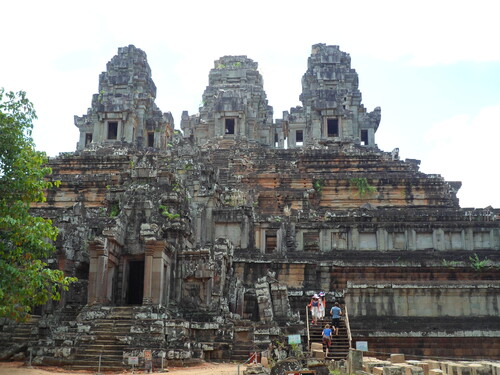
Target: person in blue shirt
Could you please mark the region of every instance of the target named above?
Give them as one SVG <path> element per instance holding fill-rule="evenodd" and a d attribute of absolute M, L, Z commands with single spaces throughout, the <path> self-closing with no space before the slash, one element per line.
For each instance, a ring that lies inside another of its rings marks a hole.
<path fill-rule="evenodd" d="M 332 339 L 332 329 L 331 329 L 329 324 L 326 324 L 325 327 L 322 332 L 322 337 L 323 347 L 326 347 L 326 355 L 328 355 L 329 349 L 331 345 Z"/>
<path fill-rule="evenodd" d="M 338 302 L 335 302 L 333 307 L 331 309 L 330 313 L 332 317 L 332 326 L 334 327 L 335 331 L 335 335 L 339 335 L 338 334 L 340 323 L 340 316 L 342 315 L 342 311 L 340 307 Z"/>

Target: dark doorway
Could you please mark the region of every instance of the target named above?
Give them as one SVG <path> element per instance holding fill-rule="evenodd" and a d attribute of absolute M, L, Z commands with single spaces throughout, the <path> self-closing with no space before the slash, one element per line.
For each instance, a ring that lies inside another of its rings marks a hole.
<path fill-rule="evenodd" d="M 93 133 L 86 133 L 85 142 L 85 146 L 88 146 L 92 141 L 93 137 Z"/>
<path fill-rule="evenodd" d="M 118 122 L 113 121 L 109 121 L 111 122 L 108 122 L 108 135 L 107 139 L 111 140 L 115 140 L 117 139 L 118 127 Z"/>
<path fill-rule="evenodd" d="M 338 137 L 339 135 L 339 128 L 338 119 L 336 119 L 330 118 L 332 119 L 327 119 L 327 136 L 330 137 Z"/>
<path fill-rule="evenodd" d="M 154 132 L 148 132 L 148 147 L 154 147 Z"/>
<path fill-rule="evenodd" d="M 129 264 L 128 290 L 127 297 L 127 304 L 136 305 L 141 305 L 143 298 L 144 276 L 144 261 L 130 261 Z"/>
<path fill-rule="evenodd" d="M 254 290 L 250 290 L 252 291 L 247 291 L 244 295 L 244 306 L 243 317 L 244 319 L 248 319 L 254 321 L 260 321 L 259 307 L 257 298 L 256 294 Z"/>
<path fill-rule="evenodd" d="M 233 118 L 226 118 L 225 121 L 225 134 L 231 134 L 231 135 L 235 134 L 235 119 Z"/>
<path fill-rule="evenodd" d="M 361 130 L 361 144 L 364 145 L 368 145 L 368 130 Z"/>

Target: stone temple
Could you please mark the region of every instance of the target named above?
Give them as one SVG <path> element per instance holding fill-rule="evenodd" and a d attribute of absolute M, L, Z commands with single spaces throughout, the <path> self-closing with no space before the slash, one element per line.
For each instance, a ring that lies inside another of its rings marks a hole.
<path fill-rule="evenodd" d="M 375 135 L 381 120 L 381 108 L 365 109 L 350 56 L 335 46 L 315 44 L 302 79 L 301 106 L 283 112 L 283 118 L 274 119 L 257 63 L 246 56 L 224 56 L 217 60 L 208 75 L 208 82 L 198 114 L 182 113 L 181 131 L 175 129 L 172 114 L 162 112 L 155 103 L 156 89 L 145 53 L 132 45 L 120 48 L 99 77 L 99 87 L 86 114 L 74 119 L 80 133 L 75 152 L 49 159 L 53 180 L 61 180 L 61 187 L 47 191 L 47 202 L 32 207 L 35 214 L 52 219 L 60 231 L 56 245 L 58 252 L 50 264 L 79 279 L 60 300 L 37 310 L 29 326 L 30 334 L 21 339 L 20 329 L 5 321 L 1 324 L 3 359 L 29 349 L 35 362 L 83 368 L 102 353 L 104 366 L 115 367 L 147 349 L 169 361 L 244 360 L 250 351 L 262 351 L 299 335 L 304 351 L 314 339 L 305 308 L 314 292 L 325 291 L 328 309 L 338 300 L 348 315 L 333 355 L 340 359 L 358 342 L 367 342 L 369 351 L 381 353 L 401 352 L 408 355 L 500 359 L 500 209 L 460 208 L 456 194 L 462 183 L 444 180 L 440 175 L 420 173 L 418 159 L 400 160 L 397 149 L 387 152 L 377 148 Z"/>

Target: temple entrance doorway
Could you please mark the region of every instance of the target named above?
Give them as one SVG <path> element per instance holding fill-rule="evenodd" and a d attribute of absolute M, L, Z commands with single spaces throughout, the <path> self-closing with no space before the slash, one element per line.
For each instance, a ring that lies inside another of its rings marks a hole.
<path fill-rule="evenodd" d="M 132 305 L 141 305 L 143 300 L 144 278 L 144 260 L 140 260 L 138 261 L 130 261 L 129 264 L 128 280 L 127 299 L 127 304 Z"/>
<path fill-rule="evenodd" d="M 257 298 L 256 294 L 254 290 L 249 290 L 251 291 L 247 291 L 244 295 L 244 298 L 243 317 L 250 320 L 255 321 L 260 321 L 259 307 Z"/>

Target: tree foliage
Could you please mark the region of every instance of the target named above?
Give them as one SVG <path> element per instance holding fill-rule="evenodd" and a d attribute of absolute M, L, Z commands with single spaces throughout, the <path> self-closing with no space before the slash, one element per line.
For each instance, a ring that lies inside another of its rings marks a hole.
<path fill-rule="evenodd" d="M 65 277 L 62 271 L 49 268 L 45 260 L 56 251 L 52 242 L 56 239 L 58 232 L 50 220 L 32 216 L 29 211 L 31 203 L 45 201 L 44 190 L 58 186 L 58 182 L 50 182 L 44 178 L 51 173 L 51 169 L 44 165 L 47 159 L 44 152 L 36 151 L 31 134 L 36 115 L 33 105 L 27 98 L 25 92 L 12 93 L 0 88 L 0 316 L 21 321 L 26 319 L 34 306 L 44 304 L 50 299 L 59 300 L 61 290 L 67 290 L 69 284 L 77 279 Z"/>

